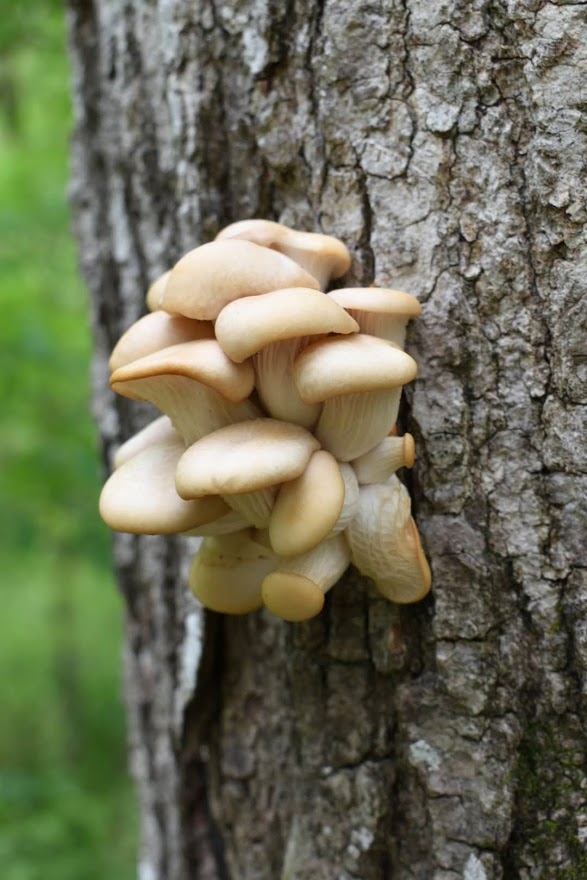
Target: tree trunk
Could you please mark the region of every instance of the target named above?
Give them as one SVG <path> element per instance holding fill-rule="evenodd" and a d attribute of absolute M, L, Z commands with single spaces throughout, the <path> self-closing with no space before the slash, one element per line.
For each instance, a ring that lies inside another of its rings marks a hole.
<path fill-rule="evenodd" d="M 587 877 L 587 763 L 585 735 L 587 684 L 587 577 L 585 568 L 587 387 L 585 207 L 587 3 L 537 0 L 288 0 L 69 0 L 76 118 L 71 193 L 83 269 L 91 291 L 96 344 L 95 405 L 107 460 L 118 443 L 143 424 L 148 411 L 108 393 L 106 361 L 115 339 L 143 310 L 147 284 L 185 252 L 236 219 L 258 216 L 340 236 L 355 256 L 351 283 L 388 285 L 417 294 L 425 309 L 407 339 L 421 373 L 406 395 L 402 419 L 417 441 L 417 463 L 410 481 L 414 510 L 433 570 L 433 597 L 415 607 L 393 607 L 352 571 L 333 589 L 322 616 L 304 625 L 285 624 L 262 612 L 240 619 L 201 614 L 186 589 L 189 540 L 116 536 L 116 566 L 127 603 L 126 682 L 133 771 L 138 784 L 143 830 L 140 880 L 495 880 L 568 880 Z"/>

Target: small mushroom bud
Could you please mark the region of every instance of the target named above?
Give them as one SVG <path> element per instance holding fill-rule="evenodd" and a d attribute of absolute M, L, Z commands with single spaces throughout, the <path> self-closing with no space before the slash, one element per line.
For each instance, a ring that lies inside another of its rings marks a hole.
<path fill-rule="evenodd" d="M 352 464 L 360 484 L 383 483 L 387 481 L 389 477 L 399 469 L 403 467 L 411 469 L 414 465 L 415 453 L 415 447 L 414 440 L 411 434 L 407 433 L 403 437 L 393 436 L 387 437 L 378 445 L 362 456 L 354 460 Z"/>

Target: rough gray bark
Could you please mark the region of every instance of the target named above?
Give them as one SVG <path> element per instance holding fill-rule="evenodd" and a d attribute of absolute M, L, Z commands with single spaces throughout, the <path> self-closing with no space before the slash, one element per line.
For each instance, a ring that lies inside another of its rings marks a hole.
<path fill-rule="evenodd" d="M 185 589 L 186 542 L 117 537 L 115 558 L 128 609 L 126 667 L 133 767 L 139 788 L 143 829 L 141 880 L 414 880 L 568 880 L 587 876 L 587 764 L 585 736 L 587 684 L 587 574 L 585 569 L 587 388 L 585 207 L 587 3 L 537 0 L 287 0 L 69 0 L 76 117 L 71 188 L 82 264 L 92 295 L 96 339 L 95 402 L 106 454 L 146 416 L 107 392 L 106 354 L 123 329 L 141 314 L 146 285 L 185 251 L 233 220 L 258 215 L 341 236 L 354 252 L 354 280 L 407 289 L 424 302 L 424 316 L 411 331 L 408 348 L 420 363 L 420 377 L 407 396 L 403 423 L 417 438 L 418 459 L 412 480 L 415 513 L 433 569 L 433 598 L 418 606 L 398 609 L 380 600 L 351 572 L 332 593 L 325 614 L 305 626 L 284 624 L 263 613 L 237 620 L 206 616 L 203 654 L 199 655 L 201 618 Z"/>

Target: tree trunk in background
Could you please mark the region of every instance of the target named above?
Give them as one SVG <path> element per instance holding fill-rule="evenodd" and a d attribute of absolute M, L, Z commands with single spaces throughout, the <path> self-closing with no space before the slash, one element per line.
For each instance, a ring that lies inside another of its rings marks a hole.
<path fill-rule="evenodd" d="M 143 312 L 146 286 L 181 255 L 234 220 L 257 215 L 340 236 L 355 255 L 352 282 L 408 289 L 421 299 L 425 312 L 409 333 L 408 349 L 420 363 L 419 380 L 407 391 L 402 425 L 416 436 L 418 459 L 410 481 L 417 520 L 433 569 L 433 595 L 421 605 L 399 609 L 377 598 L 369 584 L 350 572 L 331 594 L 324 614 L 306 625 L 288 625 L 262 612 L 240 620 L 200 614 L 185 587 L 191 544 L 180 539 L 116 537 L 116 564 L 127 605 L 126 696 L 130 720 L 132 765 L 140 796 L 143 835 L 140 880 L 494 880 L 587 878 L 587 577 L 585 568 L 587 469 L 587 311 L 581 298 L 586 276 L 586 206 L 587 4 L 534 0 L 287 0 L 69 0 L 76 116 L 71 191 L 83 269 L 92 294 L 96 344 L 95 401 L 106 456 L 146 419 L 147 411 L 107 392 L 107 354 L 122 331 Z"/>

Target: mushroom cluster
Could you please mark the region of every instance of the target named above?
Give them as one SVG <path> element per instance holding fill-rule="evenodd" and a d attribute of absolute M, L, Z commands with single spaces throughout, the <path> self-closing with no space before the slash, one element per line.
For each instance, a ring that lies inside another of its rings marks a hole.
<path fill-rule="evenodd" d="M 321 612 L 325 595 L 352 562 L 391 602 L 408 603 L 421 599 L 430 589 L 430 572 L 411 512 L 410 497 L 395 472 L 414 463 L 414 441 L 409 433 L 399 438 L 395 429 L 402 387 L 416 377 L 417 364 L 403 349 L 407 321 L 421 312 L 416 298 L 391 289 L 347 288 L 324 293 L 330 282 L 347 273 L 351 262 L 347 248 L 334 237 L 291 230 L 277 223 L 250 219 L 224 228 L 215 241 L 190 251 L 152 285 L 146 297 L 150 313 L 136 322 L 117 343 L 110 360 L 112 390 L 126 397 L 152 403 L 164 414 L 121 446 L 114 459 L 115 470 L 102 490 L 99 512 L 112 529 L 137 534 L 186 534 L 203 538 L 188 576 L 193 593 L 208 609 L 238 615 L 263 607 L 289 622 L 306 620 Z"/>

